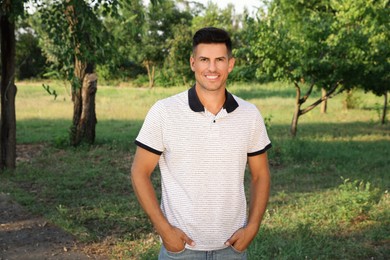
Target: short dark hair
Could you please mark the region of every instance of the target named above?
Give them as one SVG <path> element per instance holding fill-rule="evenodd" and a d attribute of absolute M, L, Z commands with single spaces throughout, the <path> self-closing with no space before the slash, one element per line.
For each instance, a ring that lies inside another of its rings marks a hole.
<path fill-rule="evenodd" d="M 193 46 L 193 51 L 194 53 L 196 48 L 199 44 L 206 43 L 204 44 L 218 43 L 222 43 L 226 45 L 229 57 L 232 57 L 232 44 L 231 39 L 228 33 L 224 30 L 219 28 L 211 27 L 204 27 L 196 32 L 193 37 L 193 41 L 192 48 Z"/>

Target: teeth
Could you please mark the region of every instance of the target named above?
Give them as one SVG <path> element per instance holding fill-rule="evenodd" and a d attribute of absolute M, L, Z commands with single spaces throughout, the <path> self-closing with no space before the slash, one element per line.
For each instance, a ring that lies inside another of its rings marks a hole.
<path fill-rule="evenodd" d="M 215 79 L 219 76 L 205 76 L 209 79 Z"/>

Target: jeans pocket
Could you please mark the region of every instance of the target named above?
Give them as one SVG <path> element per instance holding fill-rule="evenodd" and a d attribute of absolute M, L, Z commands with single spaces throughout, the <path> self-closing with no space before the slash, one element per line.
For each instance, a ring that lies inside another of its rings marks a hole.
<path fill-rule="evenodd" d="M 169 260 L 178 259 L 176 260 L 182 259 L 186 259 L 186 248 L 185 248 L 181 250 L 176 252 L 172 252 L 167 250 L 164 245 L 162 245 L 158 258 L 160 260 Z"/>
<path fill-rule="evenodd" d="M 230 247 L 235 253 L 239 254 L 243 254 L 247 251 L 246 250 L 242 251 L 238 250 L 232 245 Z"/>
<path fill-rule="evenodd" d="M 185 252 L 186 248 L 184 247 L 182 250 L 175 252 L 170 251 L 165 248 L 165 249 L 167 253 L 167 254 L 172 255 L 177 255 L 181 254 Z"/>

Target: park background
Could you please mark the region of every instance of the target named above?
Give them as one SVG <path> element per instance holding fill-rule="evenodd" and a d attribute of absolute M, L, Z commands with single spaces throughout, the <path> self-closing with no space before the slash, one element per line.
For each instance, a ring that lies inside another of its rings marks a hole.
<path fill-rule="evenodd" d="M 249 259 L 384 259 L 390 254 L 390 200 L 389 196 L 390 132 L 386 114 L 389 85 L 389 1 L 340 0 L 336 1 L 290 1 L 276 0 L 261 4 L 262 8 L 255 12 L 236 13 L 232 4 L 222 8 L 212 3 L 205 5 L 189 1 L 154 1 L 146 6 L 140 1 L 68 1 L 1 1 L 2 80 L 2 105 L 7 105 L 12 98 L 3 90 L 18 86 L 15 101 L 15 164 L 1 161 L 0 191 L 9 194 L 32 212 L 40 215 L 75 236 L 86 252 L 105 255 L 113 259 L 155 259 L 159 248 L 159 239 L 137 202 L 129 180 L 129 172 L 135 147 L 133 143 L 148 110 L 157 100 L 188 89 L 193 83 L 193 76 L 188 64 L 193 32 L 204 26 L 223 27 L 232 35 L 237 63 L 228 83 L 229 91 L 255 104 L 262 111 L 273 146 L 269 153 L 272 176 L 271 199 L 260 231 L 248 251 Z M 7 23 L 14 24 L 15 56 L 3 46 L 13 37 L 3 28 Z M 158 168 L 153 176 L 154 185 L 159 189 Z M 77 131 L 84 121 L 95 123 L 82 127 L 91 131 Z M 14 64 L 14 73 L 9 77 L 9 61 Z M 3 151 L 4 141 L 2 137 L 2 161 L 9 151 Z M 3 114 L 8 111 L 2 106 L 2 124 L 6 123 Z M 79 120 L 88 114 L 93 120 Z M 83 111 L 87 104 L 92 111 Z"/>

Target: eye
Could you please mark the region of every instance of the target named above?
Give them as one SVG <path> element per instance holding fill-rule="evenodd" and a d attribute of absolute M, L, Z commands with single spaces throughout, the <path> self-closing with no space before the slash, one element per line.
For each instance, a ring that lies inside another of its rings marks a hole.
<path fill-rule="evenodd" d="M 201 57 L 203 58 L 200 58 L 201 63 L 202 62 L 205 62 L 209 59 L 205 58 Z"/>

